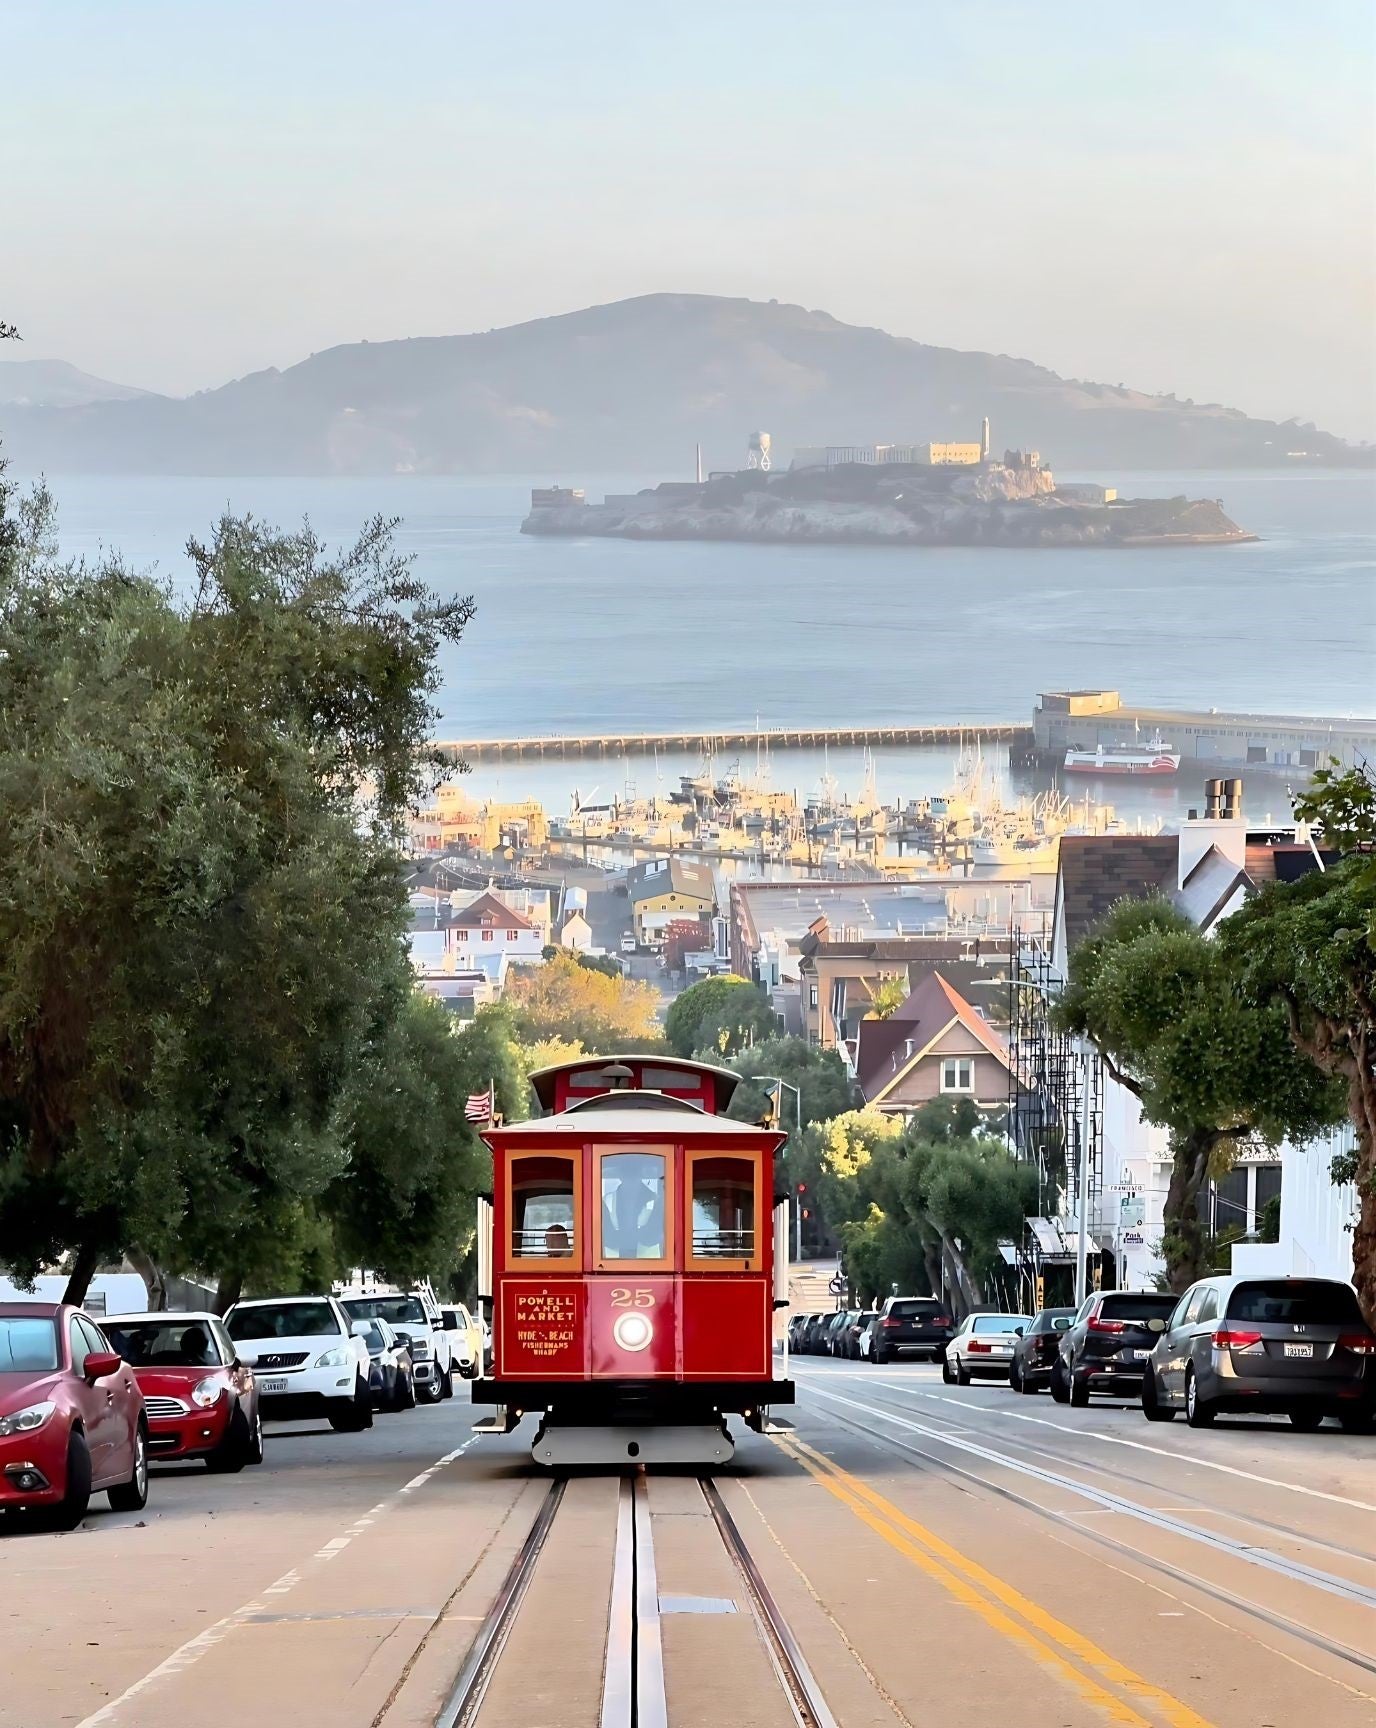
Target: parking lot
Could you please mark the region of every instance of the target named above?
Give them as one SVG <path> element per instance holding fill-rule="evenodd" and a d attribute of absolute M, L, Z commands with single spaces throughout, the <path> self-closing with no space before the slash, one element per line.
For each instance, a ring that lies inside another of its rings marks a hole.
<path fill-rule="evenodd" d="M 793 1362 L 800 1392 L 791 1434 L 743 1437 L 719 1486 L 841 1725 L 1160 1723 L 1239 1728 L 1369 1724 L 1376 1705 L 1376 1442 L 1332 1427 L 1301 1435 L 1284 1422 L 1224 1420 L 1208 1432 L 1151 1426 L 1124 1400 L 1097 1400 L 1085 1410 L 1017 1396 L 1001 1384 L 948 1387 L 933 1364 L 868 1365 L 813 1358 Z M 265 1464 L 231 1477 L 155 1463 L 148 1506 L 136 1515 L 94 1509 L 72 1534 L 7 1534 L 0 1542 L 0 1728 L 260 1722 L 388 1728 L 432 1722 L 545 1492 L 529 1460 L 530 1422 L 507 1438 L 474 1439 L 465 1386 L 449 1402 L 378 1418 L 370 1431 L 341 1435 L 315 1424 L 270 1425 Z M 479 1719 L 593 1727 L 598 1700 L 576 1677 L 605 1631 L 599 1554 L 608 1532 L 597 1479 L 580 1489 L 525 1628 Z M 741 1623 L 691 1615 L 665 1620 L 667 1647 L 694 1653 L 670 1672 L 671 1721 L 707 1722 L 705 1685 Z M 725 1598 L 732 1587 L 687 1541 L 679 1478 L 651 1479 L 662 1534 L 660 1589 L 680 1601 Z M 766 1689 L 732 1704 L 737 1721 L 780 1721 L 781 1702 Z"/>

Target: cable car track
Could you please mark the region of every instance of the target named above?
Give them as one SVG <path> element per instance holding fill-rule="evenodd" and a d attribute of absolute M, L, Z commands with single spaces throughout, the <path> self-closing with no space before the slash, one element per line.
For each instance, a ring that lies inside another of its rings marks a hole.
<path fill-rule="evenodd" d="M 621 1478 L 598 1728 L 671 1728 L 661 1637 L 661 1619 L 647 1479 L 643 1470 Z M 533 1578 L 565 1494 L 568 1477 L 554 1479 L 435 1720 L 435 1728 L 470 1728 L 479 1721 L 484 1699 Z M 798 1728 L 838 1728 L 822 1692 L 713 1478 L 699 1477 L 699 1485 L 714 1524 L 741 1582 L 741 1589 Z"/>

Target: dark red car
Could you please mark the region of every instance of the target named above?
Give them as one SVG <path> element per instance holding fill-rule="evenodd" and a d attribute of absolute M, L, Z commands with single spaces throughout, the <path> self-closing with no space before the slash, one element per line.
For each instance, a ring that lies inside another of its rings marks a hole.
<path fill-rule="evenodd" d="M 203 1459 L 210 1471 L 230 1473 L 264 1461 L 263 1431 L 256 1382 L 252 1371 L 240 1360 L 219 1316 L 206 1312 L 163 1312 L 108 1316 L 102 1326 L 113 1347 L 131 1367 L 144 1398 L 151 1455 L 156 1459 Z"/>
<path fill-rule="evenodd" d="M 137 1511 L 147 1503 L 148 1437 L 143 1398 L 134 1375 L 89 1316 L 70 1305 L 38 1302 L 0 1302 L 0 1510 L 29 1509 L 51 1527 L 72 1528 L 83 1518 L 93 1492 L 104 1491 L 116 1511 Z"/>

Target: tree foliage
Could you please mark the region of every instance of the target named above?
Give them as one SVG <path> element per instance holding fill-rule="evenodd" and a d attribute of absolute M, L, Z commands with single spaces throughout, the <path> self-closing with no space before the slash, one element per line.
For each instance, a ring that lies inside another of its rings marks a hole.
<path fill-rule="evenodd" d="M 650 985 L 585 967 L 576 956 L 561 950 L 541 966 L 518 970 L 507 987 L 506 999 L 513 1009 L 515 1034 L 525 1043 L 552 1038 L 578 1043 L 591 1052 L 606 1054 L 656 1047 L 662 1040 L 656 1018 L 659 996 Z"/>
<path fill-rule="evenodd" d="M 1163 1250 L 1171 1289 L 1182 1290 L 1206 1270 L 1207 1244 L 1198 1211 L 1199 1192 L 1208 1176 L 1221 1174 L 1242 1144 L 1252 1139 L 1274 1145 L 1287 1135 L 1306 1138 L 1339 1118 L 1341 1107 L 1332 1086 L 1294 1051 L 1280 1006 L 1240 993 L 1224 941 L 1208 939 L 1167 900 L 1122 901 L 1071 956 L 1068 985 L 1056 1012 L 1065 1028 L 1090 1038 L 1116 1078 L 1139 1098 L 1145 1118 L 1169 1130 L 1173 1168 L 1164 1209 Z"/>
<path fill-rule="evenodd" d="M 705 979 L 682 992 L 672 1003 L 665 1017 L 665 1035 L 673 1052 L 687 1058 L 699 1052 L 717 1061 L 729 1059 L 750 1044 L 777 1036 L 778 1020 L 766 992 L 758 985 L 731 973 Z"/>
<path fill-rule="evenodd" d="M 853 1107 L 856 1091 L 840 1055 L 833 1050 L 823 1050 L 798 1037 L 773 1038 L 750 1045 L 730 1057 L 729 1064 L 742 1078 L 727 1113 L 737 1120 L 758 1122 L 775 1089 L 756 1079 L 765 1074 L 798 1088 L 796 1099 L 792 1092 L 784 1093 L 778 1125 L 794 1136 L 799 1126 L 841 1115 Z M 794 1121 L 795 1102 L 800 1109 L 800 1121 Z"/>
<path fill-rule="evenodd" d="M 72 1252 L 76 1296 L 99 1258 L 130 1248 L 222 1277 L 225 1289 L 329 1250 L 321 1197 L 349 1171 L 351 1148 L 339 1122 L 345 1089 L 408 1002 L 412 979 L 403 944 L 406 904 L 393 834 L 433 770 L 426 748 L 437 645 L 461 634 L 469 602 L 439 603 L 393 551 L 388 525 L 372 522 L 354 547 L 334 556 L 307 530 L 285 535 L 227 516 L 208 544 L 190 546 L 198 580 L 190 605 L 111 558 L 92 568 L 57 565 L 41 498 L 17 514 L 18 545 L 0 569 L 0 1151 L 0 1255 L 24 1274 Z"/>
<path fill-rule="evenodd" d="M 1376 1324 L 1376 869 L 1371 858 L 1358 853 L 1327 872 L 1313 871 L 1292 884 L 1269 883 L 1220 929 L 1219 946 L 1237 977 L 1242 997 L 1258 1012 L 1276 1017 L 1317 1086 L 1334 1088 L 1340 1101 L 1334 1120 L 1345 1112 L 1354 1127 L 1354 1154 L 1334 1162 L 1334 1179 L 1357 1182 L 1360 1212 L 1354 1237 L 1354 1280 L 1366 1317 Z"/>

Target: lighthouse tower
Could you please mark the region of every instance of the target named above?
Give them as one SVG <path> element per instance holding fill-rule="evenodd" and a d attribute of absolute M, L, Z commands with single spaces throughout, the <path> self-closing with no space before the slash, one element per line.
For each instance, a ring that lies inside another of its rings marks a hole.
<path fill-rule="evenodd" d="M 980 461 L 987 463 L 990 458 L 990 425 L 989 418 L 985 416 L 982 422 L 982 427 L 980 449 Z"/>

